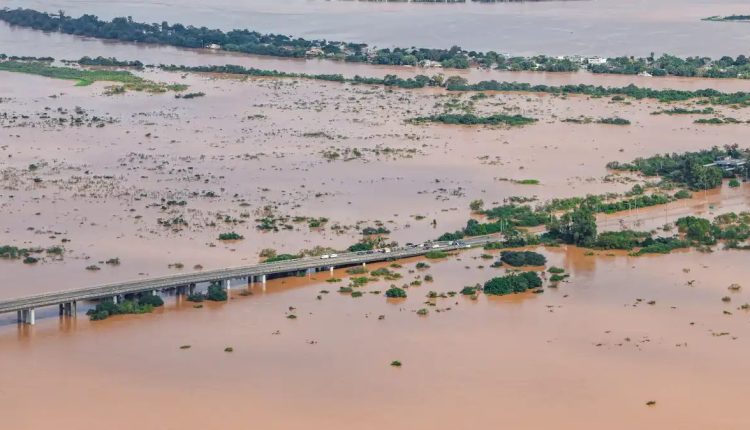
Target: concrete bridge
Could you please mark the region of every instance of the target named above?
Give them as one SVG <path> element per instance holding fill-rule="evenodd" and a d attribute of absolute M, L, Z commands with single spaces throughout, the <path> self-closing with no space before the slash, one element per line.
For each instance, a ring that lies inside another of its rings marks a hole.
<path fill-rule="evenodd" d="M 433 242 L 420 245 L 395 248 L 386 253 L 384 250 L 352 252 L 331 255 L 327 258 L 311 257 L 245 266 L 136 280 L 63 291 L 53 292 L 0 301 L 0 313 L 17 312 L 18 322 L 33 325 L 35 321 L 35 309 L 43 307 L 58 306 L 60 315 L 75 316 L 78 301 L 112 298 L 116 302 L 123 295 L 149 293 L 156 294 L 165 290 L 176 290 L 180 294 L 193 291 L 197 283 L 218 282 L 226 289 L 231 289 L 231 280 L 244 279 L 251 285 L 256 281 L 265 284 L 269 276 L 278 277 L 294 275 L 304 272 L 310 273 L 321 270 L 328 270 L 332 272 L 334 268 L 361 265 L 373 262 L 394 260 L 424 255 L 433 250 L 450 251 L 478 246 L 499 240 L 498 236 L 481 236 L 460 241 L 446 242 Z"/>

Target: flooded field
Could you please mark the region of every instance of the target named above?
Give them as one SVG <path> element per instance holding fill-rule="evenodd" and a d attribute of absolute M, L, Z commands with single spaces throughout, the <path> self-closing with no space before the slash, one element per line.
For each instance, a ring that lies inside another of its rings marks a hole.
<path fill-rule="evenodd" d="M 132 16 L 135 20 L 160 23 L 165 21 L 224 29 L 247 28 L 266 33 L 279 33 L 302 37 L 367 43 L 381 47 L 407 47 L 448 48 L 456 44 L 468 50 L 494 51 L 522 55 L 589 55 L 612 56 L 628 55 L 647 56 L 652 52 L 689 56 L 713 56 L 747 54 L 750 28 L 742 23 L 721 23 L 700 21 L 709 16 L 747 13 L 747 3 L 737 0 L 703 0 L 619 1 L 615 0 L 526 2 L 485 4 L 470 2 L 463 4 L 431 4 L 309 0 L 221 0 L 208 3 L 195 0 L 134 1 L 114 0 L 92 1 L 56 0 L 5 0 L 3 6 L 29 8 L 54 12 L 62 9 L 70 15 L 92 13 L 107 19 L 120 16 Z"/>
<path fill-rule="evenodd" d="M 26 248 L 64 246 L 64 257 L 52 256 L 31 267 L 16 261 L 0 261 L 7 281 L 0 289 L 0 298 L 185 271 L 255 263 L 265 247 L 289 254 L 320 246 L 342 249 L 360 240 L 362 228 L 383 226 L 398 243 L 425 241 L 462 227 L 470 216 L 469 202 L 477 198 L 494 205 L 511 196 L 547 199 L 627 191 L 638 180 L 627 175 L 611 176 L 605 166 L 608 161 L 743 142 L 747 124 L 695 125 L 691 116 L 651 115 L 664 105 L 654 101 L 614 102 L 608 99 L 499 93 L 480 99 L 433 90 L 410 91 L 292 79 L 226 79 L 201 74 L 147 73 L 156 81 L 188 83 L 191 91 L 207 94 L 195 99 L 177 99 L 170 94 L 102 96 L 104 84 L 78 88 L 68 82 L 3 72 L 4 117 L 0 119 L 7 143 L 3 145 L 2 184 L 5 242 Z M 408 124 L 407 119 L 441 111 L 448 104 L 480 113 L 515 112 L 540 120 L 535 125 L 518 128 Z M 739 211 L 747 206 L 747 188 L 729 189 L 709 204 Z M 564 123 L 564 119 L 582 117 L 628 117 L 631 126 Z M 688 214 L 709 208 L 697 193 L 693 202 L 677 202 Z M 217 241 L 219 233 L 236 232 L 246 239 L 233 242 Z M 665 223 L 661 211 L 650 217 L 652 229 Z M 613 217 L 603 217 L 603 228 L 619 226 Z M 522 185 L 511 181 L 537 179 L 541 185 Z M 637 214 L 614 215 L 632 223 Z M 310 227 L 312 220 L 326 218 L 322 225 Z M 744 110 L 730 115 L 746 121 Z M 259 229 L 260 219 L 268 219 L 267 228 Z M 117 258 L 118 265 L 103 264 Z"/>

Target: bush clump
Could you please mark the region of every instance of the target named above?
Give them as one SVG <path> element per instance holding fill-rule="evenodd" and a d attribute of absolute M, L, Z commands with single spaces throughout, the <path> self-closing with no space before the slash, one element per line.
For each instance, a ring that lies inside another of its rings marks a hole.
<path fill-rule="evenodd" d="M 501 261 L 504 263 L 514 267 L 525 266 L 541 266 L 545 265 L 547 261 L 544 255 L 531 251 L 503 251 L 501 254 Z"/>
<path fill-rule="evenodd" d="M 219 240 L 225 241 L 234 240 L 240 240 L 245 238 L 241 235 L 235 232 L 230 232 L 228 233 L 223 233 L 219 234 L 218 239 Z"/>
<path fill-rule="evenodd" d="M 406 292 L 403 288 L 393 287 L 388 289 L 385 293 L 386 297 L 393 298 L 406 298 L 407 296 Z"/>
<path fill-rule="evenodd" d="M 521 293 L 531 289 L 541 288 L 543 282 L 536 272 L 523 272 L 521 273 L 514 273 L 500 277 L 496 277 L 488 281 L 484 285 L 483 290 L 485 294 L 494 295 L 504 295 L 514 293 Z"/>
<path fill-rule="evenodd" d="M 436 259 L 445 258 L 449 256 L 450 255 L 446 252 L 441 250 L 430 250 L 432 251 L 428 251 L 425 255 L 426 258 L 431 259 Z"/>
<path fill-rule="evenodd" d="M 97 304 L 95 308 L 87 310 L 87 314 L 92 321 L 103 320 L 113 315 L 132 314 L 142 314 L 152 312 L 154 308 L 162 306 L 164 303 L 160 296 L 149 294 L 144 294 L 136 299 L 128 300 L 116 304 L 112 299 L 104 300 Z"/>

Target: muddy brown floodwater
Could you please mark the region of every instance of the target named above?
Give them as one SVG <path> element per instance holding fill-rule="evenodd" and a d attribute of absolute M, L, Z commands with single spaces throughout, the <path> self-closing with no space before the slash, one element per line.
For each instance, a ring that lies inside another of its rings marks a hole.
<path fill-rule="evenodd" d="M 742 429 L 748 424 L 742 411 L 748 365 L 747 311 L 736 309 L 750 299 L 746 291 L 728 293 L 727 286 L 750 275 L 743 252 L 685 253 L 646 258 L 587 256 L 575 248 L 543 249 L 552 264 L 563 267 L 571 274 L 570 280 L 543 293 L 473 300 L 460 296 L 427 300 L 428 291 L 446 293 L 485 280 L 502 270 L 486 268 L 479 251 L 462 252 L 457 258 L 429 262 L 431 269 L 415 270 L 415 259 L 394 270 L 404 275 L 397 285 L 431 273 L 435 281 L 408 289 L 408 299 L 392 301 L 370 291 L 384 290 L 390 282 L 369 283 L 360 298 L 334 292 L 341 283 L 325 283 L 328 273 L 269 282 L 265 292 L 256 285 L 251 296 L 235 295 L 228 304 L 208 304 L 200 309 L 168 297 L 166 309 L 148 315 L 113 318 L 100 323 L 43 317 L 35 327 L 5 327 L 0 335 L 3 365 L 0 377 L 4 424 L 9 428 L 32 429 L 55 425 L 72 429 L 65 422 L 78 420 L 76 428 L 93 428 L 104 422 L 112 429 L 131 429 L 135 418 L 122 416 L 123 405 L 136 412 L 139 428 L 159 429 L 244 428 L 249 424 L 264 428 L 449 428 L 502 424 L 517 429 L 557 428 Z M 428 308 L 428 316 L 417 316 L 416 309 Z M 389 366 L 394 359 L 402 362 L 400 369 Z M 731 304 L 719 299 L 731 294 Z M 347 278 L 342 270 L 333 276 Z"/>
<path fill-rule="evenodd" d="M 451 296 L 428 301 L 427 292 L 455 292 L 503 272 L 473 249 L 417 271 L 417 259 L 402 263 L 400 280 L 368 282 L 359 298 L 335 292 L 349 275 L 337 270 L 341 283 L 326 283 L 328 274 L 274 280 L 244 296 L 235 288 L 231 302 L 200 307 L 166 296 L 167 306 L 147 315 L 114 317 L 102 322 L 57 317 L 55 309 L 38 310 L 36 326 L 17 326 L 11 315 L 0 316 L 0 401 L 3 426 L 19 429 L 97 427 L 162 429 L 237 428 L 427 428 L 502 427 L 741 429 L 749 425 L 742 411 L 748 351 L 746 289 L 731 293 L 726 287 L 748 279 L 747 255 L 744 251 L 688 252 L 636 258 L 620 253 L 594 253 L 563 247 L 541 250 L 554 265 L 566 268 L 571 279 L 542 293 L 499 298 Z M 3 245 L 66 248 L 63 256 L 45 255 L 33 266 L 17 260 L 0 260 L 0 298 L 194 270 L 255 263 L 264 247 L 291 253 L 321 245 L 341 249 L 361 239 L 360 228 L 382 225 L 398 243 L 422 241 L 462 227 L 470 216 L 468 202 L 481 198 L 490 206 L 512 196 L 535 197 L 539 203 L 552 198 L 625 191 L 645 179 L 606 171 L 606 162 L 745 142 L 749 124 L 694 125 L 695 116 L 651 115 L 666 106 L 649 100 L 620 102 L 605 98 L 496 93 L 478 99 L 434 89 L 411 91 L 292 79 L 238 79 L 205 75 L 144 72 L 149 79 L 185 83 L 206 96 L 180 100 L 172 94 L 103 96 L 105 84 L 77 87 L 70 82 L 0 72 L 0 207 Z M 748 187 L 724 187 L 669 206 L 599 217 L 602 229 L 617 229 L 623 223 L 643 229 L 655 228 L 686 214 L 712 215 L 748 209 Z M 520 128 L 413 125 L 406 119 L 450 108 L 481 113 L 518 113 L 539 119 L 537 124 Z M 382 293 L 391 283 L 401 285 L 430 274 L 435 280 L 410 287 L 405 301 L 386 300 Z M 632 126 L 562 123 L 563 118 L 619 116 L 631 120 Z M 717 106 L 717 114 L 750 121 L 748 112 Z M 244 241 L 218 242 L 219 233 L 242 233 Z M 256 227 L 265 216 L 280 231 L 261 231 Z M 321 227 L 309 227 L 309 218 L 328 218 Z M 519 179 L 538 179 L 541 185 L 517 185 Z"/>

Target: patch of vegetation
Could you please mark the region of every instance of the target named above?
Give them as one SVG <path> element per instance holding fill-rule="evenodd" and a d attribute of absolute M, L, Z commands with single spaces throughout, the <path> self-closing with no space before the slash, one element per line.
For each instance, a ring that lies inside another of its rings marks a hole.
<path fill-rule="evenodd" d="M 218 240 L 227 241 L 236 240 L 240 240 L 244 239 L 244 236 L 235 232 L 229 232 L 227 233 L 223 233 L 219 234 L 218 239 Z"/>
<path fill-rule="evenodd" d="M 652 115 L 658 115 L 662 114 L 671 115 L 707 115 L 715 113 L 714 108 L 708 107 L 701 109 L 690 109 L 678 107 L 668 109 L 663 109 L 658 111 L 652 112 Z"/>
<path fill-rule="evenodd" d="M 122 90 L 111 90 L 111 94 L 122 92 L 126 90 L 143 91 L 153 93 L 162 93 L 169 90 L 176 91 L 184 90 L 185 85 L 169 85 L 146 80 L 126 71 L 98 70 L 90 70 L 67 67 L 53 66 L 47 63 L 35 61 L 0 61 L 0 71 L 4 71 L 37 75 L 50 78 L 70 80 L 76 81 L 76 86 L 86 86 L 101 81 L 117 83 Z"/>
<path fill-rule="evenodd" d="M 478 116 L 472 113 L 466 114 L 460 114 L 444 113 L 442 114 L 418 117 L 411 119 L 410 122 L 417 123 L 439 123 L 455 125 L 498 125 L 521 126 L 531 124 L 538 120 L 522 116 L 517 114 L 515 115 L 495 114 L 487 116 Z"/>
<path fill-rule="evenodd" d="M 520 293 L 525 292 L 531 289 L 536 289 L 542 287 L 542 281 L 536 272 L 522 272 L 520 273 L 513 273 L 503 276 L 493 278 L 485 283 L 483 289 L 484 293 L 490 295 L 505 295 L 515 293 Z"/>
<path fill-rule="evenodd" d="M 6 246 L 0 246 L 0 258 L 7 259 L 16 259 L 28 256 L 31 250 L 23 248 L 17 248 L 19 247 L 4 245 Z"/>
<path fill-rule="evenodd" d="M 531 251 L 502 251 L 500 260 L 504 263 L 514 267 L 527 266 L 542 266 L 546 264 L 547 260 L 544 255 Z"/>
<path fill-rule="evenodd" d="M 450 254 L 444 251 L 440 250 L 429 250 L 425 255 L 426 258 L 431 259 L 436 259 L 447 258 Z"/>
<path fill-rule="evenodd" d="M 695 120 L 694 123 L 697 124 L 722 125 L 725 124 L 738 124 L 742 122 L 732 117 L 718 118 L 720 117 L 714 117 L 712 118 L 700 118 Z"/>
<path fill-rule="evenodd" d="M 694 190 L 701 190 L 714 188 L 720 186 L 724 177 L 724 173 L 721 168 L 714 166 L 705 166 L 713 163 L 717 160 L 727 157 L 738 159 L 747 158 L 750 153 L 746 150 L 740 150 L 736 144 L 722 149 L 715 147 L 709 150 L 703 150 L 696 152 L 687 152 L 680 154 L 675 153 L 671 154 L 657 155 L 646 158 L 638 158 L 629 163 L 609 162 L 606 167 L 615 170 L 639 172 L 646 176 L 659 176 L 672 182 L 685 185 Z"/>
<path fill-rule="evenodd" d="M 94 308 L 88 310 L 87 314 L 92 321 L 106 319 L 111 316 L 125 314 L 140 314 L 152 312 L 155 307 L 163 306 L 164 303 L 161 297 L 148 294 L 144 294 L 136 299 L 130 300 L 126 300 L 116 304 L 110 299 L 99 302 Z"/>
<path fill-rule="evenodd" d="M 385 291 L 385 293 L 386 297 L 391 298 L 406 298 L 407 296 L 406 292 L 404 289 L 396 287 L 392 287 Z"/>
<path fill-rule="evenodd" d="M 596 121 L 596 123 L 602 124 L 617 125 L 630 125 L 631 123 L 629 120 L 617 117 L 611 117 L 607 118 L 602 118 Z"/>
<path fill-rule="evenodd" d="M 268 258 L 263 262 L 266 263 L 271 263 L 275 262 L 292 260 L 301 258 L 303 256 L 296 254 L 278 254 Z"/>

